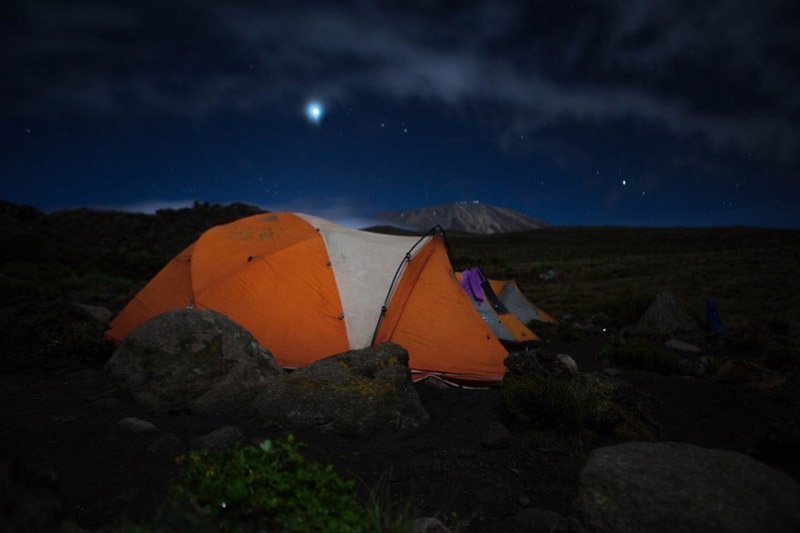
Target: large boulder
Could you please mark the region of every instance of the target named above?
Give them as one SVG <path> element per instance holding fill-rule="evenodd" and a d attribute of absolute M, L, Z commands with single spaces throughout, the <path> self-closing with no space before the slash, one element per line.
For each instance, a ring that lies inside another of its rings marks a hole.
<path fill-rule="evenodd" d="M 145 322 L 126 337 L 105 367 L 139 403 L 157 412 L 188 411 L 210 414 L 219 413 L 234 409 L 247 408 L 257 393 L 274 385 L 285 372 L 277 365 L 269 352 L 259 345 L 249 332 L 220 313 L 204 310 L 182 309 L 162 314 Z"/>
<path fill-rule="evenodd" d="M 685 443 L 663 442 L 657 443 L 632 442 L 593 450 L 580 476 L 579 493 L 573 506 L 584 526 L 593 531 L 772 531 L 800 531 L 800 485 L 783 472 L 765 465 L 746 455 L 729 451 L 708 449 Z"/>
<path fill-rule="evenodd" d="M 678 332 L 693 332 L 699 330 L 697 323 L 679 304 L 673 294 L 666 292 L 659 293 L 640 320 L 638 327 L 641 331 L 650 333 L 667 334 Z"/>
<path fill-rule="evenodd" d="M 268 420 L 306 427 L 314 426 L 342 434 L 358 436 L 384 430 L 413 431 L 423 427 L 430 419 L 411 383 L 407 351 L 396 344 L 388 343 L 327 357 L 292 373 L 275 386 L 263 392 L 253 403 L 255 411 Z"/>

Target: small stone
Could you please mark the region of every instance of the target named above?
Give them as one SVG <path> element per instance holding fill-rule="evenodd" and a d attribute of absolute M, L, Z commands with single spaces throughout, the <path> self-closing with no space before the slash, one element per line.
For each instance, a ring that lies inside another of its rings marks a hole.
<path fill-rule="evenodd" d="M 557 281 L 558 279 L 558 272 L 554 270 L 551 269 L 539 275 L 539 278 L 544 281 Z"/>
<path fill-rule="evenodd" d="M 59 533 L 88 533 L 89 530 L 83 528 L 73 521 L 69 520 L 63 520 L 60 524 L 58 530 Z"/>
<path fill-rule="evenodd" d="M 237 426 L 224 426 L 205 435 L 195 438 L 191 444 L 192 449 L 209 449 L 215 451 L 221 451 L 232 447 L 242 442 L 245 438 L 243 433 Z"/>
<path fill-rule="evenodd" d="M 685 358 L 679 361 L 678 366 L 680 373 L 689 376 L 703 377 L 708 375 L 712 360 L 709 356 L 703 356 L 694 360 L 687 358 Z"/>
<path fill-rule="evenodd" d="M 576 362 L 570 355 L 561 353 L 556 355 L 557 358 L 563 366 L 573 374 L 578 374 L 578 366 Z"/>
<path fill-rule="evenodd" d="M 474 448 L 465 446 L 458 449 L 457 452 L 460 457 L 468 458 L 470 457 L 474 457 L 478 451 Z"/>
<path fill-rule="evenodd" d="M 607 367 L 603 369 L 604 374 L 611 377 L 617 377 L 621 375 L 622 374 L 621 370 L 615 368 L 609 367 Z"/>
<path fill-rule="evenodd" d="M 128 417 L 119 421 L 117 424 L 122 430 L 134 433 L 139 433 L 154 432 L 158 430 L 155 425 L 147 421 L 133 417 Z"/>
<path fill-rule="evenodd" d="M 433 389 L 440 390 L 447 390 L 451 388 L 449 385 L 440 379 L 434 376 L 430 376 L 420 381 L 419 384 Z"/>
<path fill-rule="evenodd" d="M 95 320 L 97 320 L 103 324 L 108 324 L 112 318 L 113 314 L 109 309 L 103 306 L 92 305 L 79 303 L 73 303 L 78 307 L 83 309 L 89 313 Z"/>
<path fill-rule="evenodd" d="M 677 351 L 698 353 L 702 351 L 701 349 L 695 346 L 680 340 L 676 339 L 669 339 L 665 344 L 666 347 Z"/>
<path fill-rule="evenodd" d="M 444 525 L 441 521 L 434 517 L 421 517 L 413 520 L 411 524 L 411 531 L 414 533 L 449 533 L 452 531 Z"/>

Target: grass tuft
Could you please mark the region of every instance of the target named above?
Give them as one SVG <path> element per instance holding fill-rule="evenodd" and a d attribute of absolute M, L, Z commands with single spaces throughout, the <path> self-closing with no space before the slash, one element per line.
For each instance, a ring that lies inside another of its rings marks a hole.
<path fill-rule="evenodd" d="M 504 405 L 514 418 L 523 423 L 536 425 L 540 427 L 558 429 L 575 432 L 585 429 L 591 429 L 595 426 L 600 399 L 592 389 L 582 385 L 580 381 L 558 376 L 510 376 L 502 381 L 502 394 Z"/>
<path fill-rule="evenodd" d="M 666 349 L 655 345 L 643 338 L 637 338 L 624 342 L 616 342 L 608 345 L 600 352 L 600 358 L 621 365 L 666 374 L 674 374 L 678 372 L 680 357 Z"/>

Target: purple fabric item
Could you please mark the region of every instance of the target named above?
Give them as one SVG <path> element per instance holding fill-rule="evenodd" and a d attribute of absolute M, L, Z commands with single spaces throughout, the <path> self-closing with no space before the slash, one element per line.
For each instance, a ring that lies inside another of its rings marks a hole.
<path fill-rule="evenodd" d="M 460 283 L 465 292 L 472 298 L 480 302 L 484 301 L 484 292 L 481 285 L 486 281 L 486 279 L 478 267 L 474 267 L 462 272 Z"/>

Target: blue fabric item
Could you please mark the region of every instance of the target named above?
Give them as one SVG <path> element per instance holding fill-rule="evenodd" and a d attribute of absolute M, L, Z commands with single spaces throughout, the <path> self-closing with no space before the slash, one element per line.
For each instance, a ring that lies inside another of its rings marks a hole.
<path fill-rule="evenodd" d="M 726 328 L 722 320 L 716 303 L 712 298 L 707 301 L 707 320 L 708 330 L 713 333 L 724 333 Z"/>
<path fill-rule="evenodd" d="M 481 302 L 484 300 L 484 292 L 481 285 L 487 280 L 478 267 L 474 267 L 462 272 L 460 284 L 466 293 L 475 300 Z"/>

